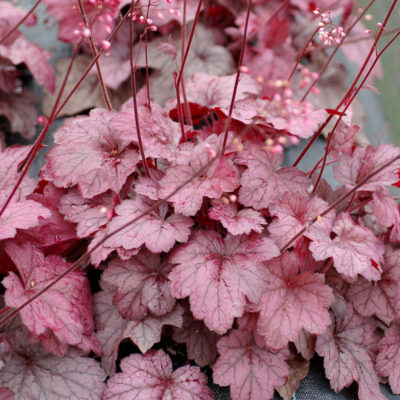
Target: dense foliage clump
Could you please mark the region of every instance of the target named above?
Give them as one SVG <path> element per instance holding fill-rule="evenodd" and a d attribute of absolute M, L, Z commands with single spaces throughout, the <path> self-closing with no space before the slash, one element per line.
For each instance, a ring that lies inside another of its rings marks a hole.
<path fill-rule="evenodd" d="M 2 133 L 17 132 L 32 140 L 37 116 L 31 101 L 33 96 L 19 76 L 25 65 L 38 83 L 48 88 L 43 104 L 42 131 L 33 146 L 0 147 L 0 251 L 4 306 L 0 319 L 0 397 L 6 399 L 159 399 L 196 400 L 213 398 L 205 372 L 218 385 L 229 386 L 232 400 L 265 400 L 273 397 L 275 388 L 287 400 L 294 394 L 315 352 L 324 358 L 325 374 L 336 392 L 356 381 L 360 400 L 384 399 L 378 384 L 386 376 L 393 392 L 400 393 L 400 216 L 397 199 L 387 187 L 399 185 L 400 149 L 388 143 L 373 148 L 365 138 L 362 120 L 357 119 L 355 99 L 360 89 L 373 89 L 374 78 L 380 75 L 380 40 L 397 1 L 393 2 L 375 32 L 364 30 L 360 20 L 371 17 L 352 0 L 229 1 L 169 0 L 156 1 L 42 0 L 50 16 L 59 22 L 58 38 L 74 47 L 71 59 L 58 61 L 56 76 L 48 63 L 49 54 L 31 42 L 17 30 L 20 23 L 35 24 L 35 14 L 0 0 L 0 114 L 8 121 Z M 56 132 L 37 181 L 28 176 L 28 170 L 56 116 L 69 116 Z M 359 75 L 346 92 L 344 70 L 331 59 L 339 48 L 359 65 Z M 313 169 L 305 172 L 298 166 L 317 138 L 326 135 L 325 151 Z M 285 149 L 309 138 L 309 144 L 293 165 L 283 165 Z M 183 357 L 188 363 L 174 370 L 168 353 Z M 334 182 L 323 179 L 326 165 L 333 165 Z"/>

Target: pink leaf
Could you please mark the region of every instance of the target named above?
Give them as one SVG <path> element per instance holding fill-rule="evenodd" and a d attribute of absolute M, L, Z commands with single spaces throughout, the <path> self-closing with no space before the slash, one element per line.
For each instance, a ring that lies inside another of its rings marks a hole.
<path fill-rule="evenodd" d="M 189 101 L 211 108 L 220 107 L 227 115 L 230 104 L 233 88 L 236 78 L 236 74 L 225 76 L 218 76 L 201 73 L 197 73 L 192 75 L 191 79 L 187 82 L 187 95 Z M 259 94 L 259 87 L 254 79 L 249 75 L 242 74 L 238 87 L 235 99 L 237 101 L 242 100 L 252 94 Z"/>
<path fill-rule="evenodd" d="M 0 398 L 3 400 L 14 400 L 14 393 L 9 389 L 5 387 L 0 387 Z"/>
<path fill-rule="evenodd" d="M 307 193 L 291 192 L 286 192 L 283 196 L 278 199 L 269 208 L 271 215 L 278 217 L 268 225 L 268 230 L 271 234 L 271 239 L 273 239 L 278 246 L 282 246 L 288 242 L 293 236 L 304 228 L 308 228 L 309 223 L 315 218 L 328 208 L 328 203 L 317 196 L 312 196 Z M 324 230 L 329 233 L 335 216 L 333 210 L 323 217 L 321 221 L 316 222 L 319 228 Z M 312 226 L 308 229 L 313 230 L 315 226 Z M 304 234 L 307 236 L 307 230 Z"/>
<path fill-rule="evenodd" d="M 73 33 L 80 27 L 79 23 L 83 21 L 78 7 L 69 7 L 70 5 L 69 0 L 43 0 L 49 14 L 56 19 L 59 23 L 58 38 L 65 42 L 72 42 L 77 43 L 81 37 L 80 33 L 77 35 Z M 88 24 L 91 28 L 93 39 L 97 45 L 102 39 L 106 39 L 109 33 L 109 29 L 112 29 L 112 21 L 118 10 L 119 1 L 106 1 L 102 3 L 102 7 L 99 9 L 96 3 L 89 0 L 84 0 L 82 3 L 85 11 Z M 109 19 L 111 16 L 111 24 Z"/>
<path fill-rule="evenodd" d="M 371 400 L 384 400 L 386 397 L 381 394 L 379 386 L 379 378 L 374 369 L 375 355 L 374 351 L 376 348 L 379 338 L 375 333 L 376 325 L 372 320 L 361 316 L 354 312 L 350 304 L 346 304 L 343 300 L 337 300 L 333 307 L 332 324 L 322 335 L 317 337 L 316 346 L 316 350 L 320 356 L 324 357 L 324 365 L 326 377 L 330 380 L 332 388 L 337 392 L 348 386 L 355 380 L 358 384 L 358 394 L 360 399 Z"/>
<path fill-rule="evenodd" d="M 233 118 L 246 124 L 256 124 L 270 129 L 274 132 L 286 132 L 301 138 L 307 138 L 311 137 L 321 124 L 326 120 L 327 114 L 325 110 L 321 109 L 315 111 L 308 109 L 306 105 L 291 99 L 287 104 L 277 93 L 277 101 L 275 97 L 271 100 L 261 99 L 253 95 L 240 100 L 235 103 L 235 107 L 232 114 Z M 228 107 L 221 110 L 228 116 Z M 257 62 L 253 64 L 257 69 Z"/>
<path fill-rule="evenodd" d="M 280 198 L 287 192 L 294 192 L 305 193 L 310 184 L 304 173 L 295 168 L 291 167 L 279 168 L 282 161 L 282 157 L 270 156 L 267 152 L 261 153 L 255 153 L 254 160 L 248 161 L 248 167 L 242 175 L 240 182 L 241 186 L 239 193 L 239 201 L 244 205 L 248 207 L 252 207 L 257 210 L 268 207 L 271 203 Z"/>
<path fill-rule="evenodd" d="M 139 92 L 138 107 L 139 123 L 144 151 L 146 157 L 165 158 L 170 161 L 174 161 L 179 155 L 178 147 L 181 136 L 181 132 L 178 123 L 174 122 L 170 119 L 166 110 L 156 103 L 151 103 L 151 111 L 147 104 L 142 101 Z M 122 107 L 120 113 L 116 114 L 110 122 L 111 128 L 122 132 L 137 144 L 138 140 L 136 131 L 135 118 L 133 107 L 133 100 L 129 99 Z"/>
<path fill-rule="evenodd" d="M 380 375 L 389 377 L 389 383 L 393 393 L 400 394 L 400 368 L 399 364 L 400 356 L 400 325 L 396 323 L 386 330 L 385 335 L 379 343 L 379 352 L 377 358 L 376 369 Z"/>
<path fill-rule="evenodd" d="M 327 309 L 333 300 L 332 289 L 324 283 L 324 276 L 320 274 L 307 272 L 299 274 L 297 256 L 293 253 L 285 253 L 281 256 L 272 260 L 267 263 L 268 273 L 266 290 L 260 301 L 260 314 L 256 331 L 264 337 L 266 347 L 278 350 L 287 346 L 290 341 L 294 341 L 303 329 L 313 334 L 322 334 L 330 323 L 330 317 Z"/>
<path fill-rule="evenodd" d="M 384 251 L 383 243 L 368 229 L 355 224 L 350 216 L 346 213 L 342 213 L 337 217 L 332 229 L 337 236 L 332 240 L 326 232 L 315 229 L 309 235 L 311 241 L 310 248 L 316 260 L 323 260 L 330 257 L 333 258 L 334 265 L 337 270 L 347 276 L 354 277 L 360 274 L 369 280 L 377 280 L 381 277 L 379 271 L 372 267 L 371 260 L 372 259 L 379 263 L 382 259 Z"/>
<path fill-rule="evenodd" d="M 352 125 L 351 117 L 344 116 L 338 125 L 332 138 L 331 143 L 329 149 L 329 155 L 335 159 L 339 158 L 341 154 L 351 155 L 352 149 L 356 135 L 360 128 L 356 125 Z M 340 116 L 343 113 L 339 113 Z"/>
<path fill-rule="evenodd" d="M 274 387 L 285 385 L 289 373 L 289 367 L 285 361 L 289 356 L 289 351 L 286 349 L 274 353 L 267 350 L 261 346 L 254 340 L 253 335 L 250 330 L 233 330 L 229 335 L 220 339 L 217 344 L 218 351 L 220 355 L 213 369 L 213 379 L 216 384 L 223 386 L 230 385 L 230 392 L 233 400 L 264 400 L 273 399 Z"/>
<path fill-rule="evenodd" d="M 19 176 L 17 169 L 19 165 L 27 156 L 31 148 L 30 146 L 13 146 L 5 148 L 0 154 L 0 163 L 1 167 L 0 172 L 0 204 L 3 205 L 6 199 L 11 193 L 15 184 L 17 183 Z M 13 197 L 14 201 L 23 199 L 34 191 L 36 184 L 34 180 L 27 174 Z"/>
<path fill-rule="evenodd" d="M 212 400 L 212 394 L 210 390 L 206 385 L 207 379 L 198 367 L 188 366 L 181 367 L 175 371 L 172 370 L 172 363 L 169 357 L 161 350 L 148 352 L 144 355 L 134 354 L 126 358 L 121 361 L 121 368 L 122 372 L 115 375 L 109 381 L 103 395 L 103 400 L 146 400 L 150 399 L 159 400 L 175 399 L 186 400 Z"/>
<path fill-rule="evenodd" d="M 398 226 L 400 223 L 400 214 L 395 201 L 387 188 L 381 188 L 372 193 L 372 197 L 373 199 L 369 205 L 371 208 L 373 213 L 377 218 L 379 224 L 385 227 L 390 227 L 393 225 Z"/>
<path fill-rule="evenodd" d="M 131 321 L 126 326 L 124 333 L 126 337 L 131 339 L 138 347 L 143 354 L 150 349 L 153 345 L 161 340 L 162 329 L 164 325 L 178 326 L 179 327 L 182 325 L 183 319 L 182 315 L 184 310 L 178 303 L 172 311 L 160 317 L 148 316 L 141 320 Z"/>
<path fill-rule="evenodd" d="M 50 53 L 42 49 L 35 44 L 28 41 L 18 29 L 4 40 L 0 45 L 0 53 L 1 57 L 8 59 L 15 65 L 25 63 L 39 84 L 45 84 L 49 91 L 54 91 L 54 72 L 47 60 L 51 57 Z M 26 14 L 28 10 L 25 10 L 5 1 L 1 1 L 0 6 L 0 37 L 6 34 L 14 28 Z M 30 14 L 23 24 L 29 26 L 35 25 L 37 18 L 35 14 Z"/>
<path fill-rule="evenodd" d="M 208 328 L 221 334 L 227 331 L 232 325 L 234 318 L 242 316 L 246 303 L 246 296 L 250 301 L 257 302 L 261 296 L 265 279 L 265 269 L 263 262 L 279 254 L 279 251 L 270 239 L 264 238 L 257 234 L 236 236 L 229 235 L 224 239 L 214 231 L 197 231 L 191 237 L 188 243 L 178 248 L 172 255 L 170 262 L 178 264 L 169 275 L 169 279 L 172 281 L 171 292 L 174 297 L 179 298 L 190 296 L 191 309 L 195 318 L 203 320 Z"/>
<path fill-rule="evenodd" d="M 27 229 L 39 225 L 39 217 L 47 218 L 51 216 L 51 212 L 46 208 L 34 201 L 30 200 L 24 200 L 18 202 L 12 203 L 8 206 L 0 218 L 0 240 L 12 238 L 16 235 L 16 229 Z"/>
<path fill-rule="evenodd" d="M 299 116 L 293 116 L 290 112 L 294 109 L 301 109 L 305 108 L 303 104 L 298 102 L 294 106 L 294 107 L 287 110 L 280 105 L 276 106 L 277 103 L 271 102 L 262 111 L 268 115 L 267 121 L 272 124 L 275 129 L 288 131 L 293 135 L 306 139 L 311 137 L 318 129 L 319 126 L 326 120 L 327 114 L 325 110 L 321 109 L 313 111 L 301 111 Z M 289 117 L 282 118 L 281 115 L 286 113 Z M 279 112 L 275 112 L 277 108 Z"/>
<path fill-rule="evenodd" d="M 34 93 L 24 86 L 21 93 L 5 93 L 0 91 L 0 115 L 6 118 L 10 124 L 11 131 L 20 133 L 21 136 L 28 140 L 33 140 L 36 132 L 35 128 L 38 112 L 36 107 L 37 99 Z"/>
<path fill-rule="evenodd" d="M 211 331 L 200 321 L 194 319 L 190 313 L 185 313 L 182 328 L 174 328 L 173 338 L 177 343 L 186 343 L 186 349 L 188 354 L 188 358 L 194 360 L 199 366 L 203 367 L 212 363 L 215 359 L 217 355 L 216 344 L 218 337 L 215 333 Z"/>
<path fill-rule="evenodd" d="M 249 234 L 252 230 L 256 232 L 261 233 L 266 222 L 260 213 L 252 209 L 243 209 L 239 211 L 237 209 L 237 205 L 228 202 L 227 204 L 219 200 L 215 200 L 211 202 L 213 206 L 209 211 L 209 217 L 215 220 L 219 220 L 228 231 L 230 233 L 234 235 L 239 235 L 244 233 Z"/>
<path fill-rule="evenodd" d="M 64 219 L 64 216 L 58 211 L 58 207 L 61 197 L 65 192 L 63 189 L 57 188 L 50 182 L 40 182 L 36 191 L 28 197 L 33 200 L 41 204 L 51 212 L 51 216 L 44 219 L 40 217 L 38 226 L 19 234 L 21 241 L 29 241 L 42 250 L 46 254 L 56 254 L 61 255 L 74 244 L 76 243 L 77 239 L 75 226 Z"/>
<path fill-rule="evenodd" d="M 175 299 L 171 296 L 169 288 L 170 283 L 166 277 L 172 268 L 172 264 L 161 262 L 160 255 L 144 250 L 127 261 L 123 261 L 116 259 L 110 262 L 107 268 L 102 275 L 102 280 L 116 287 L 117 291 L 114 297 L 113 302 L 117 307 L 123 318 L 130 319 L 143 319 L 149 312 L 156 316 L 161 316 L 171 311 L 175 305 Z"/>
<path fill-rule="evenodd" d="M 160 187 L 159 182 L 165 174 L 161 171 L 157 170 L 150 170 L 150 177 L 145 176 L 139 178 L 139 182 L 135 185 L 135 192 L 144 196 L 146 196 L 150 199 L 154 200 L 158 200 L 160 197 L 158 193 Z"/>
<path fill-rule="evenodd" d="M 50 92 L 54 92 L 55 88 L 55 76 L 54 71 L 51 65 L 48 61 L 51 57 L 49 52 L 30 42 L 21 34 L 7 46 L 0 45 L 0 55 L 4 58 L 9 59 L 12 63 L 16 65 L 24 63 L 28 68 L 37 82 L 42 85 L 45 85 Z"/>
<path fill-rule="evenodd" d="M 91 198 L 110 189 L 119 192 L 125 183 L 128 176 L 134 171 L 138 158 L 138 153 L 132 146 L 131 140 L 116 130 L 109 127 L 110 119 L 116 114 L 100 109 L 91 110 L 89 117 L 83 116 L 68 119 L 63 126 L 55 134 L 55 144 L 46 155 L 47 163 L 41 174 L 48 180 L 53 181 L 56 186 L 66 188 L 77 184 L 82 195 L 86 198 Z"/>
<path fill-rule="evenodd" d="M 109 375 L 115 374 L 115 362 L 117 358 L 119 345 L 121 341 L 128 338 L 139 347 L 142 352 L 145 352 L 161 339 L 161 332 L 164 325 L 171 325 L 181 327 L 183 320 L 182 314 L 184 310 L 180 305 L 176 305 L 172 311 L 160 317 L 148 316 L 141 320 L 134 320 L 130 321 L 122 318 L 117 308 L 113 306 L 112 302 L 116 291 L 103 282 L 104 291 L 99 292 L 94 295 L 95 322 L 98 330 L 98 336 L 103 349 L 102 365 Z"/>
<path fill-rule="evenodd" d="M 44 352 L 40 345 L 35 346 L 30 346 L 27 353 L 15 352 L 11 360 L 0 371 L 0 385 L 10 388 L 15 394 L 15 399 L 40 399 L 45 398 L 49 399 L 94 400 L 100 400 L 105 386 L 104 382 L 106 375 L 104 371 L 100 366 L 98 362 L 90 358 L 82 357 L 79 352 L 75 350 L 71 350 L 62 357 L 58 357 Z M 5 399 L 2 395 L 0 391 L 0 398 Z"/>
<path fill-rule="evenodd" d="M 51 212 L 40 204 L 32 200 L 26 200 L 26 196 L 30 194 L 34 189 L 35 183 L 33 179 L 28 176 L 24 179 L 4 211 L 0 217 L 0 240 L 14 237 L 16 234 L 16 229 L 26 229 L 39 225 L 39 217 L 47 218 L 51 216 Z M 1 167 L 0 174 L 0 210 L 10 195 L 18 179 L 17 169 L 20 162 L 22 162 L 29 152 L 29 147 L 21 147 L 15 146 L 6 149 L 0 153 L 0 163 Z"/>
<path fill-rule="evenodd" d="M 0 32 L 1 37 L 2 36 L 15 26 L 15 25 L 19 23 L 22 18 L 26 16 L 27 10 L 21 7 L 15 5 L 6 1 L 0 1 L 0 19 L 3 21 L 0 25 L 2 29 Z M 23 23 L 27 26 L 31 26 L 36 24 L 37 18 L 35 14 L 31 14 Z"/>
<path fill-rule="evenodd" d="M 168 196 L 185 182 L 189 181 L 180 191 L 169 198 L 173 204 L 176 212 L 184 215 L 191 216 L 195 215 L 200 208 L 204 197 L 208 197 L 214 199 L 219 198 L 225 192 L 232 192 L 238 185 L 238 172 L 236 168 L 228 158 L 223 157 L 213 160 L 215 156 L 220 150 L 222 135 L 218 138 L 214 135 L 210 135 L 205 141 L 200 143 L 194 148 L 190 164 L 188 165 L 182 165 L 172 166 L 167 169 L 165 177 L 161 179 L 159 195 L 163 198 Z"/>
<path fill-rule="evenodd" d="M 391 144 L 381 144 L 376 149 L 369 146 L 365 148 L 357 147 L 354 151 L 352 155 L 344 155 L 339 159 L 339 163 L 333 167 L 336 180 L 344 185 L 349 189 L 353 188 L 355 185 L 385 164 L 399 155 L 399 149 Z M 373 191 L 384 186 L 392 185 L 398 181 L 397 171 L 400 167 L 400 159 L 393 163 L 371 178 L 367 182 L 361 186 L 358 190 L 364 190 Z"/>
<path fill-rule="evenodd" d="M 145 215 L 146 211 L 152 207 L 155 202 L 150 200 L 143 196 L 137 195 L 134 200 L 125 200 L 115 208 L 116 215 L 107 226 L 106 231 L 109 233 L 120 228 L 130 220 L 143 215 L 140 219 L 114 235 L 104 243 L 104 247 L 109 249 L 109 252 L 122 246 L 125 250 L 138 249 L 143 244 L 154 253 L 167 252 L 172 248 L 176 241 L 183 242 L 187 241 L 190 234 L 190 228 L 193 222 L 190 218 L 176 214 L 172 214 L 168 216 L 169 208 L 167 203 L 160 204 L 157 208 Z M 100 231 L 97 236 L 101 235 Z"/>
<path fill-rule="evenodd" d="M 355 309 L 358 313 L 364 316 L 371 316 L 375 314 L 377 317 L 385 321 L 400 320 L 400 252 L 387 248 L 382 267 L 382 271 L 381 279 L 375 282 L 371 282 L 360 276 L 357 281 L 351 285 L 346 295 L 348 299 L 352 302 Z"/>
<path fill-rule="evenodd" d="M 77 234 L 79 238 L 84 238 L 97 231 L 111 219 L 114 205 L 114 196 L 108 192 L 91 199 L 84 199 L 76 188 L 75 188 L 68 191 L 60 200 L 59 211 L 64 214 L 66 220 L 77 223 Z"/>
<path fill-rule="evenodd" d="M 48 343 L 49 335 L 54 334 L 55 339 L 63 344 L 75 345 L 86 352 L 93 351 L 99 353 L 101 352 L 100 344 L 93 332 L 94 326 L 92 316 L 92 303 L 89 283 L 80 269 L 71 272 L 65 277 L 20 311 L 20 315 L 23 322 L 33 334 L 39 337 L 44 344 Z M 6 287 L 5 300 L 6 305 L 12 307 L 18 307 L 33 296 L 55 278 L 67 269 L 71 265 L 58 256 L 50 256 L 46 257 L 36 248 L 30 244 L 19 246 L 10 242 L 5 247 L 8 254 L 18 268 L 20 277 L 11 271 L 7 277 L 3 279 L 2 284 Z"/>

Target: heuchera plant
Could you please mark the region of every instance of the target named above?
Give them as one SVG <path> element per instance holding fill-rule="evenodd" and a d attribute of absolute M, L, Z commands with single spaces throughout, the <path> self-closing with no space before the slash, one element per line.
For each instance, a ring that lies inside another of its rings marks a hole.
<path fill-rule="evenodd" d="M 324 359 L 325 374 L 335 392 L 356 382 L 360 400 L 384 400 L 378 383 L 388 382 L 393 393 L 400 394 L 400 217 L 397 199 L 387 187 L 399 185 L 400 149 L 388 143 L 374 148 L 362 137 L 362 124 L 356 123 L 355 98 L 361 89 L 373 89 L 373 80 L 380 75 L 379 58 L 399 35 L 399 29 L 385 30 L 398 1 L 388 3 L 386 18 L 377 24 L 376 31 L 366 31 L 361 24 L 374 0 L 362 9 L 355 0 L 216 1 L 196 0 L 41 0 L 50 16 L 59 22 L 58 38 L 74 47 L 71 58 L 59 64 L 57 80 L 48 62 L 49 54 L 27 40 L 17 28 L 35 23 L 34 11 L 40 0 L 28 11 L 0 0 L 0 114 L 9 120 L 9 129 L 32 139 L 36 120 L 31 93 L 17 77 L 26 65 L 35 80 L 47 88 L 47 115 L 38 118 L 43 128 L 33 146 L 0 147 L 0 259 L 3 307 L 0 314 L 0 399 L 204 400 L 213 398 L 207 382 L 230 387 L 232 400 L 267 400 L 278 390 L 284 399 L 290 399 L 307 373 L 310 359 L 316 353 Z M 89 112 L 68 118 L 56 132 L 37 181 L 27 173 L 55 117 L 90 108 Z M 332 60 L 339 48 L 358 65 L 358 74 L 346 92 L 343 71 Z M 324 153 L 311 171 L 300 170 L 299 164 L 322 134 L 327 138 Z M 294 164 L 283 166 L 285 148 L 298 145 L 301 139 L 310 140 Z M 326 165 L 332 164 L 336 184 L 323 179 Z M 175 369 L 168 353 L 188 361 Z M 380 45 L 383 34 L 391 39 L 386 46 Z"/>

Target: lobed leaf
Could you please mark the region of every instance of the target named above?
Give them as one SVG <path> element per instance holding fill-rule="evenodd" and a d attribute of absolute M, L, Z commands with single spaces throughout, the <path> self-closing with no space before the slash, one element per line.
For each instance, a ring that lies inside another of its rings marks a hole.
<path fill-rule="evenodd" d="M 225 333 L 232 325 L 234 318 L 242 316 L 246 305 L 246 296 L 250 301 L 257 302 L 262 294 L 266 277 L 263 262 L 279 254 L 279 251 L 272 241 L 257 234 L 236 236 L 229 235 L 224 239 L 217 233 L 213 231 L 196 231 L 192 235 L 187 244 L 181 246 L 173 253 L 170 259 L 172 263 L 178 264 L 169 275 L 171 282 L 171 292 L 174 297 L 181 298 L 189 296 L 191 309 L 195 318 L 203 320 L 207 327 L 219 334 Z"/>
<path fill-rule="evenodd" d="M 172 368 L 172 363 L 168 355 L 161 350 L 156 351 L 151 351 L 143 355 L 135 354 L 125 358 L 121 362 L 121 368 L 122 372 L 115 375 L 109 380 L 103 395 L 103 400 L 145 400 L 149 399 L 160 400 L 166 400 L 175 398 L 185 400 L 212 400 L 211 390 L 206 386 L 207 380 L 206 376 L 202 373 L 198 367 L 189 366 L 185 366 L 173 371 Z"/>
<path fill-rule="evenodd" d="M 221 354 L 213 368 L 213 378 L 214 382 L 222 386 L 226 386 L 230 385 L 230 392 L 233 400 L 266 400 L 273 399 L 274 387 L 285 385 L 289 372 L 289 367 L 285 361 L 289 356 L 288 350 L 284 349 L 278 352 L 271 352 L 267 350 L 262 346 L 258 345 L 250 331 L 243 329 L 241 330 L 234 330 L 227 336 L 220 339 L 217 344 L 218 352 Z"/>

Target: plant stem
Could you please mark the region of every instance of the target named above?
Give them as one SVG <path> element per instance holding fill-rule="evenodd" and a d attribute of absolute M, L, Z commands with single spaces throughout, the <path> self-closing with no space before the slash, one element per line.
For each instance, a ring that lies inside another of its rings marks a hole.
<path fill-rule="evenodd" d="M 193 127 L 193 124 L 189 105 L 188 104 L 186 92 L 185 78 L 183 74 L 182 79 L 182 91 L 184 103 L 185 112 L 186 120 L 186 124 L 188 124 Z M 184 54 L 186 38 L 186 26 L 187 4 L 187 0 L 184 0 L 183 17 L 181 35 L 181 56 Z"/>
<path fill-rule="evenodd" d="M 4 42 L 9 36 L 19 28 L 30 15 L 34 12 L 37 7 L 41 2 L 41 0 L 37 0 L 35 4 L 32 7 L 25 15 L 10 31 L 3 35 L 0 39 L 0 44 Z"/>
<path fill-rule="evenodd" d="M 348 98 L 353 91 L 357 83 L 365 69 L 371 57 L 382 34 L 389 18 L 398 0 L 394 0 L 382 26 L 371 48 L 369 53 L 364 61 L 363 65 L 359 71 L 356 77 L 350 87 L 337 106 L 335 110 L 339 111 L 340 108 Z M 317 138 L 333 117 L 333 115 L 329 115 L 327 119 L 313 136 L 305 148 L 296 160 L 293 166 L 297 166 L 301 160 L 308 151 Z"/>
<path fill-rule="evenodd" d="M 362 36 L 346 40 L 343 44 L 345 46 L 349 44 L 351 44 L 359 42 L 366 40 L 370 40 L 372 38 L 370 37 L 366 35 Z M 337 45 L 335 44 L 330 44 L 332 45 L 327 44 L 327 45 L 320 46 L 316 46 L 312 48 L 309 48 L 306 53 L 314 52 L 320 50 L 333 47 Z M 400 27 L 396 27 L 398 28 L 393 28 L 389 30 L 384 31 L 381 36 L 386 36 L 391 34 L 400 31 Z"/>
<path fill-rule="evenodd" d="M 141 135 L 139 118 L 137 102 L 136 87 L 136 64 L 137 63 L 133 64 L 133 21 L 130 17 L 129 26 L 129 44 L 130 42 L 129 51 L 130 62 L 131 74 L 131 83 L 133 103 L 135 122 L 136 129 L 138 140 L 139 148 L 143 164 L 145 171 L 147 177 L 150 177 L 145 155 L 144 148 Z M 132 16 L 133 4 L 133 0 L 132 0 L 131 5 L 130 13 Z M 148 99 L 149 103 L 150 105 L 150 99 Z"/>
<path fill-rule="evenodd" d="M 222 148 L 221 155 L 224 155 L 226 147 L 229 130 L 231 125 L 233 109 L 237 91 L 238 86 L 240 77 L 241 69 L 243 62 L 246 44 L 247 33 L 248 29 L 248 25 L 251 8 L 252 0 L 247 0 L 247 10 L 245 23 L 243 37 L 242 41 L 240 54 L 234 87 L 228 114 L 228 118 L 226 122 L 225 127 L 223 143 Z"/>
<path fill-rule="evenodd" d="M 146 67 L 145 65 L 146 77 L 146 87 L 148 103 L 148 107 L 151 112 L 151 98 L 150 93 L 149 76 L 148 55 L 148 39 L 147 30 L 145 30 L 145 59 Z M 146 22 L 149 17 L 150 1 L 152 0 L 149 0 L 147 4 L 146 18 Z M 131 5 L 131 14 L 133 11 L 133 5 Z M 133 46 L 133 38 L 131 42 Z"/>
<path fill-rule="evenodd" d="M 378 61 L 382 55 L 390 46 L 400 35 L 399 31 L 391 40 L 381 51 L 376 57 L 370 68 L 361 83 L 355 91 L 351 98 L 347 103 L 342 113 L 339 117 L 334 126 L 332 130 L 329 134 L 327 140 L 323 162 L 319 175 L 315 184 L 313 192 L 315 191 L 319 183 L 323 173 L 325 167 L 331 141 L 335 131 L 342 118 L 342 117 L 360 91 Z"/>
<path fill-rule="evenodd" d="M 195 17 L 189 37 L 187 46 L 182 58 L 181 67 L 177 76 L 175 79 L 175 86 L 178 106 L 177 108 L 179 117 L 182 136 L 182 140 L 186 141 L 186 136 L 184 130 L 183 118 L 182 113 L 180 101 L 180 86 L 183 76 L 184 70 L 188 55 L 190 50 L 194 35 L 197 24 L 199 19 L 202 3 L 203 0 L 199 0 L 198 6 L 197 8 Z"/>
<path fill-rule="evenodd" d="M 57 107 L 63 93 L 69 76 L 80 46 L 78 44 L 74 49 L 70 62 L 63 81 L 52 110 L 51 114 L 42 131 L 39 135 L 34 144 L 30 150 L 27 156 L 23 161 L 18 167 L 17 172 L 21 173 L 18 179 L 6 201 L 3 205 L 0 211 L 0 216 L 2 215 L 11 201 L 21 183 L 30 167 L 37 153 L 41 147 L 44 140 L 51 125 L 55 118 L 55 111 Z"/>
<path fill-rule="evenodd" d="M 346 36 L 341 40 L 339 44 L 336 45 L 334 50 L 321 68 L 319 72 L 318 73 L 318 78 L 314 79 L 313 81 L 307 89 L 299 102 L 303 102 L 307 97 L 311 90 L 314 86 L 320 79 L 323 74 L 326 70 L 332 60 L 341 46 L 345 43 L 346 39 L 350 33 L 357 24 L 365 14 L 375 1 L 376 0 L 371 0 L 369 4 L 365 7 L 363 11 L 353 23 L 349 28 L 346 33 Z"/>
<path fill-rule="evenodd" d="M 266 23 L 267 26 L 274 18 L 278 16 L 280 12 L 286 8 L 289 4 L 290 0 L 285 0 L 281 5 L 269 18 Z"/>
<path fill-rule="evenodd" d="M 290 82 L 293 76 L 296 71 L 299 64 L 307 49 L 317 33 L 318 33 L 319 29 L 319 27 L 318 26 L 308 40 L 299 56 L 298 57 L 294 67 L 293 68 L 287 79 L 288 82 Z"/>
<path fill-rule="evenodd" d="M 366 183 L 370 179 L 376 175 L 396 161 L 400 159 L 400 155 L 394 158 L 388 162 L 387 162 L 382 166 L 378 168 L 370 174 L 362 179 L 362 180 L 351 189 L 342 195 L 319 215 L 308 222 L 306 227 L 303 228 L 292 237 L 285 245 L 281 247 L 280 252 L 282 253 L 288 249 L 292 243 L 302 236 L 306 230 L 318 220 L 318 218 L 322 217 L 327 214 L 332 210 L 336 208 L 341 202 L 351 195 Z"/>
<path fill-rule="evenodd" d="M 24 308 L 56 284 L 64 277 L 86 262 L 90 261 L 90 255 L 111 237 L 125 229 L 153 211 L 177 193 L 189 183 L 197 176 L 200 175 L 207 170 L 217 158 L 212 159 L 189 178 L 175 189 L 167 196 L 165 198 L 158 201 L 151 207 L 147 210 L 143 212 L 138 216 L 124 224 L 124 225 L 108 234 L 91 249 L 84 254 L 67 269 L 51 282 L 22 304 L 0 319 L 0 327 L 7 323 L 9 321 L 15 316 Z M 0 314 L 1 314 L 4 309 L 1 309 Z"/>
<path fill-rule="evenodd" d="M 95 62 L 96 65 L 98 78 L 102 93 L 104 101 L 108 110 L 111 111 L 112 109 L 112 105 L 108 94 L 107 89 L 104 83 L 104 81 L 98 57 Z M 93 57 L 95 57 L 98 55 L 98 51 L 94 43 L 91 28 L 88 23 L 87 17 L 82 2 L 82 0 L 78 0 L 78 3 L 83 22 L 85 27 L 90 30 L 89 41 Z"/>
<path fill-rule="evenodd" d="M 58 115 L 88 74 L 98 58 L 103 54 L 104 49 L 101 49 L 94 59 L 91 62 L 83 74 L 59 108 L 56 110 L 60 98 L 62 94 L 61 90 L 60 90 L 54 107 L 46 125 L 36 140 L 28 155 L 23 162 L 22 161 L 17 170 L 21 174 L 13 188 L 5 203 L 0 211 L 0 216 L 2 215 L 13 197 L 30 167 L 48 132 L 51 125 Z M 126 14 L 117 25 L 108 40 L 111 41 L 118 31 L 127 17 Z M 65 81 L 61 89 L 65 88 L 66 81 Z"/>

